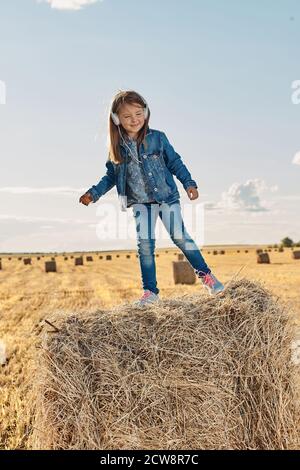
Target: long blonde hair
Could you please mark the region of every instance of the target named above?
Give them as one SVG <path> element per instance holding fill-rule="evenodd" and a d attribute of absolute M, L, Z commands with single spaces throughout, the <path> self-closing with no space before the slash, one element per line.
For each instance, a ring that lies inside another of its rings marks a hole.
<path fill-rule="evenodd" d="M 118 114 L 118 112 L 124 103 L 129 104 L 140 104 L 144 109 L 145 104 L 141 96 L 136 92 L 132 90 L 122 91 L 120 90 L 114 97 L 111 104 L 109 112 L 109 159 L 115 163 L 119 164 L 123 162 L 123 158 L 121 154 L 119 145 L 120 143 L 120 136 L 118 126 L 114 123 L 110 114 L 111 111 Z M 138 133 L 137 142 L 138 150 L 141 143 L 147 146 L 145 137 L 147 132 L 148 124 L 150 116 L 150 111 L 148 107 L 148 115 L 145 121 L 143 126 Z M 125 130 L 120 123 L 122 133 L 122 130 L 124 135 Z"/>

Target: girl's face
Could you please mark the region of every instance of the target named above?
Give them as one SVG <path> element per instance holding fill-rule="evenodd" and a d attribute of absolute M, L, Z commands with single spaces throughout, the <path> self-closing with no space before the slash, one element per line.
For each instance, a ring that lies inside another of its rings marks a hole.
<path fill-rule="evenodd" d="M 139 130 L 144 126 L 145 120 L 143 108 L 140 104 L 136 103 L 134 104 L 130 104 L 124 103 L 120 108 L 118 115 L 120 122 L 127 133 L 131 138 L 137 137 Z"/>

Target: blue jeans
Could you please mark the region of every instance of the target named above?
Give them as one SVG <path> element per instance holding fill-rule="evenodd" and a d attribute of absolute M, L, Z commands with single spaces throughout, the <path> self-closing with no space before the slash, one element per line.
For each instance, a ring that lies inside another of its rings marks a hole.
<path fill-rule="evenodd" d="M 158 295 L 159 291 L 157 286 L 155 257 L 154 253 L 155 249 L 155 228 L 158 214 L 161 219 L 174 244 L 182 251 L 187 259 L 195 270 L 205 274 L 211 272 L 204 259 L 200 251 L 194 241 L 187 232 L 182 219 L 180 201 L 178 200 L 172 203 L 137 203 L 132 205 L 134 218 L 136 223 L 137 241 L 140 264 L 143 286 L 144 290 L 148 289 Z"/>

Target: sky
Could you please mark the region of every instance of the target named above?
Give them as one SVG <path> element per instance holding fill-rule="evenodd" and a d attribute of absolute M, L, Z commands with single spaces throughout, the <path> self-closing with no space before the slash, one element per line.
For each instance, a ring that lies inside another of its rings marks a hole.
<path fill-rule="evenodd" d="M 111 99 L 118 90 L 134 89 L 147 100 L 151 114 L 149 126 L 164 131 L 198 185 L 199 199 L 190 201 L 180 182 L 174 177 L 180 193 L 186 227 L 199 244 L 251 244 L 276 243 L 286 236 L 300 241 L 300 4 L 298 0 L 186 0 L 182 2 L 162 0 L 0 0 L 0 252 L 67 251 L 133 249 L 137 246 L 131 208 L 125 214 L 120 211 L 116 188 L 112 189 L 95 203 L 87 207 L 79 203 L 79 197 L 91 186 L 98 183 L 106 171 L 108 114 Z M 159 222 L 157 226 L 157 246 L 174 246 Z"/>

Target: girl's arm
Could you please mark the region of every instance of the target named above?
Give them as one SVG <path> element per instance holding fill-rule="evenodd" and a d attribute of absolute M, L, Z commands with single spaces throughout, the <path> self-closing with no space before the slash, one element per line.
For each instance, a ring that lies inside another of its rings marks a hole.
<path fill-rule="evenodd" d="M 106 173 L 101 179 L 97 185 L 93 185 L 87 192 L 91 194 L 93 199 L 94 204 L 98 199 L 115 186 L 116 182 L 116 177 L 113 164 L 110 160 L 107 160 L 106 165 L 107 170 Z"/>
<path fill-rule="evenodd" d="M 174 174 L 182 184 L 185 190 L 192 186 L 197 188 L 197 184 L 192 178 L 190 173 L 187 168 L 184 164 L 180 155 L 175 151 L 173 147 L 170 143 L 165 133 L 161 132 L 163 146 L 163 150 L 164 158 L 166 165 L 172 174 Z"/>

